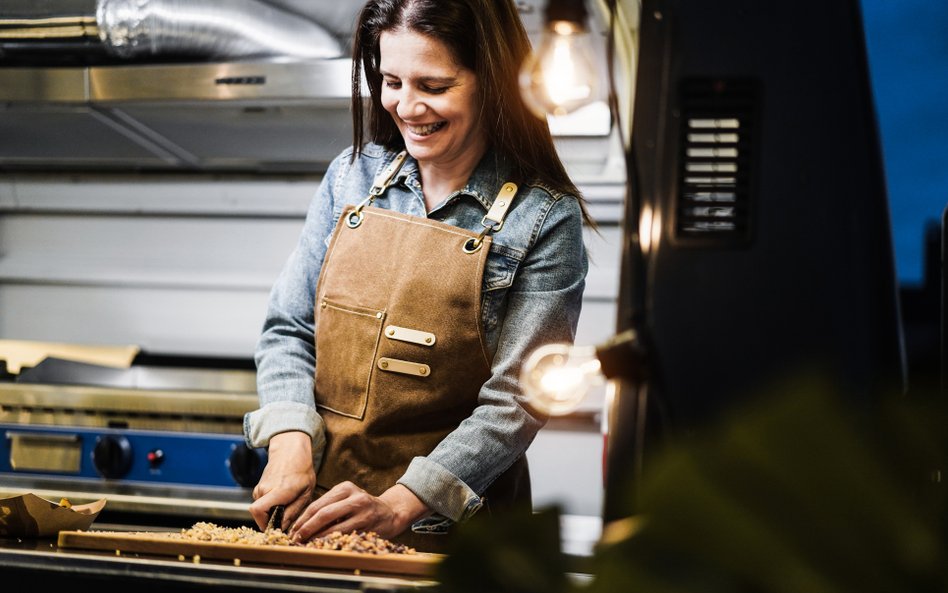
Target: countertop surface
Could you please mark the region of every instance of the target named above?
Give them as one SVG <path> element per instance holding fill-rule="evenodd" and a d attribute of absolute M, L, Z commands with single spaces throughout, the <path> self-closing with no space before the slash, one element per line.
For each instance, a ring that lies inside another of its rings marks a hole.
<path fill-rule="evenodd" d="M 46 586 L 67 586 L 69 591 L 93 590 L 97 591 L 120 590 L 127 593 L 142 593 L 173 588 L 177 591 L 202 590 L 307 591 L 312 593 L 346 591 L 406 591 L 435 588 L 436 583 L 430 579 L 363 574 L 356 574 L 352 571 L 334 571 L 242 562 L 239 566 L 227 561 L 186 558 L 182 560 L 173 557 L 58 548 L 55 538 L 0 538 L 0 572 L 11 575 L 16 574 L 26 579 L 21 581 L 44 590 Z M 96 529 L 111 529 L 106 525 L 97 525 Z"/>

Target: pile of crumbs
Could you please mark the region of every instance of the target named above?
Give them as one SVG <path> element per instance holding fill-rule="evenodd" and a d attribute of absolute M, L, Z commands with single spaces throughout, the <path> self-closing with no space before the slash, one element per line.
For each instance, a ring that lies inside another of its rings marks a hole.
<path fill-rule="evenodd" d="M 374 532 L 356 532 L 344 533 L 337 531 L 323 537 L 314 538 L 304 543 L 294 543 L 280 528 L 270 529 L 263 532 L 244 526 L 232 528 L 220 526 L 207 522 L 198 522 L 191 527 L 178 532 L 162 533 L 161 536 L 179 540 L 238 544 L 284 546 L 298 546 L 322 550 L 345 551 L 372 554 L 412 554 L 417 553 L 414 548 L 392 542 L 379 536 Z"/>

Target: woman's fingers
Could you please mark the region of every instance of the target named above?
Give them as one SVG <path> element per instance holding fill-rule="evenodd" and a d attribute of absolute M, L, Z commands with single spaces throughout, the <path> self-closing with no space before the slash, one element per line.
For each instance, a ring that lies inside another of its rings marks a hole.
<path fill-rule="evenodd" d="M 257 499 L 250 505 L 249 510 L 250 514 L 261 531 L 265 529 L 267 525 L 269 517 L 269 509 L 273 506 L 281 503 L 281 497 L 279 491 L 271 491 Z"/>
<path fill-rule="evenodd" d="M 342 501 L 327 505 L 315 511 L 307 508 L 308 517 L 302 523 L 298 522 L 292 537 L 298 541 L 305 541 L 310 539 L 316 535 L 323 533 L 328 533 L 336 530 L 336 525 L 347 517 L 351 507 Z"/>
<path fill-rule="evenodd" d="M 336 522 L 344 511 L 345 507 L 336 507 L 338 503 L 345 500 L 354 493 L 363 491 L 350 482 L 343 482 L 334 487 L 308 505 L 294 522 L 289 531 L 290 537 L 298 541 L 309 539 L 312 535 L 321 530 L 329 524 Z"/>
<path fill-rule="evenodd" d="M 325 537 L 336 531 L 343 533 L 349 533 L 353 531 L 363 531 L 367 530 L 361 524 L 362 522 L 360 518 L 354 517 L 349 517 L 324 529 L 307 539 L 311 539 L 313 537 Z"/>
<path fill-rule="evenodd" d="M 335 487 L 308 506 L 291 528 L 290 535 L 296 541 L 305 541 L 315 537 L 321 537 L 336 531 L 346 533 L 356 530 L 368 530 L 380 532 L 391 522 L 384 519 L 392 514 L 390 509 L 379 499 L 350 483 L 344 483 Z"/>

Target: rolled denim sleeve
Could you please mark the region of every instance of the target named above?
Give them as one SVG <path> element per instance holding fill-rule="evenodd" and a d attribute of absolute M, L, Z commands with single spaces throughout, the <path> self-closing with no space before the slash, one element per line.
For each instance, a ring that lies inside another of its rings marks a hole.
<path fill-rule="evenodd" d="M 323 421 L 316 408 L 313 392 L 316 357 L 314 337 L 314 311 L 315 289 L 327 248 L 326 241 L 332 232 L 335 180 L 344 173 L 349 152 L 345 152 L 331 163 L 310 205 L 298 243 L 286 262 L 271 290 L 264 325 L 256 348 L 257 386 L 260 408 L 244 416 L 244 435 L 251 447 L 266 447 L 273 435 L 288 431 L 303 431 L 313 438 L 313 452 L 317 467 L 325 446 L 325 429 Z"/>
<path fill-rule="evenodd" d="M 526 255 L 508 292 L 506 312 L 501 328 L 491 376 L 480 390 L 476 409 L 426 457 L 415 457 L 399 482 L 411 490 L 437 514 L 453 521 L 463 521 L 479 509 L 482 503 L 480 495 L 525 452 L 547 419 L 527 408 L 519 383 L 521 363 L 532 351 L 545 343 L 573 343 L 581 308 L 588 263 L 583 241 L 582 216 L 578 201 L 568 195 L 552 201 L 538 222 L 531 247 Z"/>

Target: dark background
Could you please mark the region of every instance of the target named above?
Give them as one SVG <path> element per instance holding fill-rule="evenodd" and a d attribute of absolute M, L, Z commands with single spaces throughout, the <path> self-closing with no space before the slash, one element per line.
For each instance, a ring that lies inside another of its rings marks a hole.
<path fill-rule="evenodd" d="M 888 182 L 898 276 L 903 283 L 917 285 L 924 282 L 924 231 L 929 222 L 938 223 L 948 199 L 948 3 L 941 0 L 862 0 L 867 46 Z"/>
<path fill-rule="evenodd" d="M 864 23 L 872 82 L 886 173 L 896 262 L 909 371 L 909 390 L 929 392 L 939 387 L 941 260 L 941 215 L 948 201 L 948 3 L 943 0 L 862 0 Z"/>

